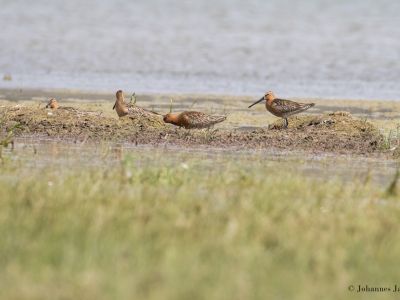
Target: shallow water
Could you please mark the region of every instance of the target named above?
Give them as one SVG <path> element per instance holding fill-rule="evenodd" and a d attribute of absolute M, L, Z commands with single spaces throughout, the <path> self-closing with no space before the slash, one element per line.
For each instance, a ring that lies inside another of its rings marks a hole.
<path fill-rule="evenodd" d="M 250 173 L 255 166 L 262 166 L 269 173 L 277 173 L 284 171 L 294 175 L 299 175 L 321 180 L 353 181 L 355 185 L 370 181 L 381 186 L 389 185 L 398 167 L 398 162 L 380 158 L 368 158 L 342 155 L 310 154 L 302 152 L 291 152 L 268 150 L 240 151 L 221 149 L 210 149 L 203 147 L 193 149 L 171 146 L 156 148 L 149 146 L 138 146 L 128 143 L 80 143 L 40 138 L 17 138 L 13 151 L 9 148 L 3 150 L 4 157 L 15 165 L 20 165 L 24 170 L 43 168 L 51 168 L 59 172 L 92 168 L 109 169 L 127 163 L 139 167 L 148 167 L 167 168 L 172 165 L 179 165 L 183 168 L 212 169 L 220 169 L 222 174 L 227 164 L 237 164 Z"/>
<path fill-rule="evenodd" d="M 311 1 L 251 0 L 176 1 L 172 3 L 160 0 L 133 1 L 57 0 L 52 1 L 0 0 L 0 74 L 12 74 L 12 81 L 0 80 L 0 88 L 69 88 L 113 91 L 119 88 L 133 90 L 139 93 L 150 92 L 185 92 L 260 95 L 267 89 L 272 89 L 282 96 L 373 99 L 400 99 L 400 16 L 400 2 L 396 0 Z"/>

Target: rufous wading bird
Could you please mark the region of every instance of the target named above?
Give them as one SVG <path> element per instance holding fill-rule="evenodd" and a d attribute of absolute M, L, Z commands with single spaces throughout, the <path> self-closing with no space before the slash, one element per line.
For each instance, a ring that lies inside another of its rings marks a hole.
<path fill-rule="evenodd" d="M 55 110 L 59 108 L 59 105 L 56 99 L 55 98 L 51 98 L 48 102 L 45 108 L 49 108 Z"/>
<path fill-rule="evenodd" d="M 287 118 L 291 116 L 302 112 L 314 106 L 316 103 L 299 103 L 294 101 L 283 99 L 276 98 L 272 91 L 268 91 L 263 97 L 252 104 L 247 108 L 249 108 L 263 101 L 267 102 L 265 105 L 267 110 L 271 113 L 276 116 L 284 119 L 285 123 L 284 129 L 288 127 L 288 120 Z"/>
<path fill-rule="evenodd" d="M 183 127 L 186 129 L 198 129 L 209 128 L 218 123 L 220 123 L 226 120 L 227 116 L 223 115 L 210 115 L 205 113 L 194 111 L 186 111 L 179 113 L 172 113 L 172 98 L 171 101 L 170 112 L 164 115 L 163 119 L 165 123 L 169 123 L 179 127 Z"/>
<path fill-rule="evenodd" d="M 152 115 L 160 115 L 159 113 L 141 108 L 136 105 L 136 101 L 135 92 L 132 96 L 131 99 L 131 103 L 126 103 L 125 100 L 124 95 L 122 90 L 118 90 L 116 93 L 116 99 L 115 103 L 113 107 L 116 111 L 118 116 L 121 117 L 128 115 L 141 116 L 154 114 Z M 132 104 L 132 99 L 134 99 L 134 101 Z"/>

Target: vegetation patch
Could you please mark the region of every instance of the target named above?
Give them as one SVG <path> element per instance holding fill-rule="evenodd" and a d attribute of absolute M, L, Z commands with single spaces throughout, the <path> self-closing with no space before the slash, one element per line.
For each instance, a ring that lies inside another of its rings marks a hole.
<path fill-rule="evenodd" d="M 137 299 L 352 299 L 348 286 L 372 282 L 377 278 L 386 283 L 395 285 L 398 275 L 398 259 L 400 251 L 400 241 L 397 237 L 400 209 L 394 183 L 387 189 L 366 181 L 362 175 L 348 180 L 317 179 L 295 173 L 301 162 L 292 165 L 279 162 L 273 164 L 268 160 L 243 157 L 210 159 L 205 155 L 192 157 L 177 155 L 181 162 L 171 159 L 171 155 L 143 154 L 131 152 L 120 161 L 102 160 L 95 166 L 84 167 L 76 158 L 65 160 L 69 150 L 60 153 L 59 159 L 40 160 L 41 154 L 32 154 L 30 162 L 41 160 L 30 167 L 15 158 L 1 167 L 0 196 L 0 284 L 2 299 L 132 299 L 132 295 Z M 65 163 L 60 168 L 60 159 Z M 388 293 L 386 299 L 393 299 Z"/>

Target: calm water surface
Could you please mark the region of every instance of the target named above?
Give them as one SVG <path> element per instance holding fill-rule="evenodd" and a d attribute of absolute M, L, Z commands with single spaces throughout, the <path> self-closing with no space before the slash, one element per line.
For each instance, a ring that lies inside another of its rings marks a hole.
<path fill-rule="evenodd" d="M 299 152 L 286 152 L 270 150 L 252 151 L 245 150 L 241 151 L 235 150 L 199 148 L 191 149 L 170 146 L 157 149 L 147 146 L 136 146 L 128 143 L 118 144 L 106 142 L 98 143 L 76 143 L 72 141 L 57 141 L 49 139 L 37 138 L 16 138 L 14 150 L 10 148 L 3 149 L 3 155 L 7 161 L 15 166 L 20 166 L 27 171 L 31 169 L 52 168 L 60 172 L 84 169 L 111 169 L 127 162 L 139 168 L 146 167 L 167 168 L 171 166 L 180 166 L 185 169 L 190 168 L 206 170 L 219 169 L 223 174 L 227 165 L 236 164 L 250 174 L 260 171 L 254 166 L 261 166 L 268 173 L 290 172 L 291 174 L 309 177 L 313 179 L 326 180 L 353 181 L 355 185 L 370 180 L 376 184 L 383 186 L 388 186 L 393 178 L 400 163 L 393 160 L 372 157 L 368 158 L 342 155 L 310 154 Z M 5 179 L 1 173 L 0 180 Z"/>
<path fill-rule="evenodd" d="M 0 88 L 70 88 L 108 91 L 120 88 L 144 92 L 184 92 L 258 95 L 271 88 L 282 96 L 387 99 L 400 99 L 400 0 L 341 0 L 335 1 L 313 0 L 304 1 L 274 0 L 247 0 L 180 1 L 148 0 L 134 1 L 56 0 L 50 1 L 0 0 Z M 1 80 L 3 74 L 12 74 L 12 81 Z"/>

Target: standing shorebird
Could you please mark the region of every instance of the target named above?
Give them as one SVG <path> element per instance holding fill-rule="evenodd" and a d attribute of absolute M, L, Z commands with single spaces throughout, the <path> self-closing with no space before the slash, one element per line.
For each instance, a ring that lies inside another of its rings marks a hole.
<path fill-rule="evenodd" d="M 272 91 L 268 91 L 263 97 L 248 107 L 249 108 L 263 101 L 266 101 L 266 109 L 271 113 L 276 116 L 284 119 L 285 123 L 285 128 L 289 127 L 288 126 L 288 117 L 297 114 L 306 110 L 314 106 L 316 103 L 300 103 L 289 100 L 282 99 L 276 98 Z"/>
<path fill-rule="evenodd" d="M 136 106 L 136 101 L 133 103 L 126 103 L 124 97 L 122 90 L 118 90 L 116 93 L 116 101 L 113 107 L 116 111 L 119 117 L 122 117 L 128 115 L 135 115 L 139 116 L 152 115 L 150 114 L 156 115 L 160 115 L 158 113 L 144 109 L 140 107 Z"/>
<path fill-rule="evenodd" d="M 51 98 L 47 104 L 45 108 L 49 108 L 55 110 L 59 108 L 59 105 L 56 99 L 55 98 Z"/>

